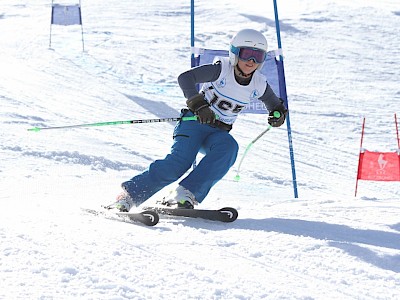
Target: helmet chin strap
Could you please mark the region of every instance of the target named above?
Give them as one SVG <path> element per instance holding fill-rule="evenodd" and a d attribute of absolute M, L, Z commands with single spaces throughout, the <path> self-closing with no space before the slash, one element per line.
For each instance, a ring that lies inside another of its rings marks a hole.
<path fill-rule="evenodd" d="M 246 77 L 246 78 L 252 76 L 252 75 L 255 71 L 255 70 L 248 74 L 245 74 L 241 69 L 237 63 L 236 67 L 239 73 L 239 76 Z"/>

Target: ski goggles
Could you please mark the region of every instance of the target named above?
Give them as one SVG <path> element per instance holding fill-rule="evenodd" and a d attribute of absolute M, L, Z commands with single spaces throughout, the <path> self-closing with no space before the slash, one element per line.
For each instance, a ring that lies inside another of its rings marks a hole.
<path fill-rule="evenodd" d="M 260 64 L 264 62 L 266 58 L 266 53 L 264 50 L 248 47 L 235 47 L 231 44 L 231 52 L 238 56 L 239 59 L 243 61 L 248 61 L 252 59 L 258 64 Z"/>

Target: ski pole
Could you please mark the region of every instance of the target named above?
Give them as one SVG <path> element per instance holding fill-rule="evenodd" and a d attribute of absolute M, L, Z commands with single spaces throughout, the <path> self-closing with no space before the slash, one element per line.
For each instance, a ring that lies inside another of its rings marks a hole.
<path fill-rule="evenodd" d="M 42 130 L 55 129 L 66 129 L 77 128 L 88 127 L 103 126 L 114 125 L 131 124 L 148 123 L 169 122 L 184 121 L 197 120 L 197 116 L 193 116 L 189 117 L 182 117 L 170 118 L 148 119 L 127 120 L 125 121 L 118 121 L 102 122 L 85 124 L 71 125 L 64 126 L 48 127 L 34 127 L 26 130 L 31 131 L 38 132 Z"/>
<path fill-rule="evenodd" d="M 239 163 L 236 176 L 234 178 L 235 181 L 239 181 L 240 180 L 240 176 L 239 174 L 242 163 L 247 154 L 253 145 L 265 134 L 272 128 L 272 125 L 270 125 L 254 139 L 250 142 L 246 148 L 244 153 Z M 277 118 L 279 118 L 280 117 L 280 113 L 277 111 L 274 112 L 274 117 Z"/>

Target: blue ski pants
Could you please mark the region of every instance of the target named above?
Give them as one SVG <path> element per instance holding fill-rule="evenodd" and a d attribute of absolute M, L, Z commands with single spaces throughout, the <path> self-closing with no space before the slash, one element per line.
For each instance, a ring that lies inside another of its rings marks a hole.
<path fill-rule="evenodd" d="M 225 130 L 195 121 L 179 121 L 174 130 L 174 141 L 170 153 L 163 159 L 154 161 L 144 172 L 121 184 L 122 186 L 136 202 L 142 203 L 166 186 L 180 179 L 191 167 L 199 152 L 205 154 L 204 156 L 195 168 L 178 183 L 193 193 L 197 201 L 202 202 L 209 192 L 212 187 L 226 174 L 235 161 L 238 153 L 238 145 L 235 139 Z M 189 111 L 185 111 L 182 116 L 192 116 L 193 114 Z"/>

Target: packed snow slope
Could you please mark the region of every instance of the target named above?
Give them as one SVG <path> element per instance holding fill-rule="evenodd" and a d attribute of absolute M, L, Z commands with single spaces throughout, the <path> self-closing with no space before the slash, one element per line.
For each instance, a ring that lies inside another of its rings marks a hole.
<path fill-rule="evenodd" d="M 0 4 L 0 140 L 0 299 L 400 299 L 400 182 L 359 182 L 358 196 L 354 197 L 362 121 L 366 117 L 364 147 L 372 151 L 397 151 L 394 113 L 400 113 L 400 51 L 397 30 L 400 26 L 400 9 L 396 0 L 278 1 L 299 198 L 294 197 L 286 126 L 271 130 L 254 145 L 242 165 L 240 182 L 234 182 L 237 165 L 215 187 L 199 208 L 236 207 L 240 218 L 229 224 L 194 219 L 164 218 L 153 228 L 88 215 L 81 208 L 98 208 L 113 201 L 120 190 L 120 183 L 144 170 L 153 160 L 162 158 L 168 153 L 172 140 L 173 123 L 125 125 L 30 132 L 27 128 L 177 116 L 185 101 L 176 81 L 177 76 L 190 67 L 190 0 L 165 1 L 85 0 L 82 5 L 84 53 L 82 47 L 80 26 L 52 26 L 51 49 L 49 43 L 51 3 L 46 0 L 2 0 Z M 196 1 L 195 46 L 226 50 L 233 35 L 242 28 L 254 28 L 266 34 L 271 49 L 277 48 L 272 1 Z M 240 145 L 240 159 L 246 147 L 267 125 L 265 115 L 242 115 L 235 124 L 232 134 Z M 156 195 L 152 201 L 172 189 L 173 185 Z"/>

